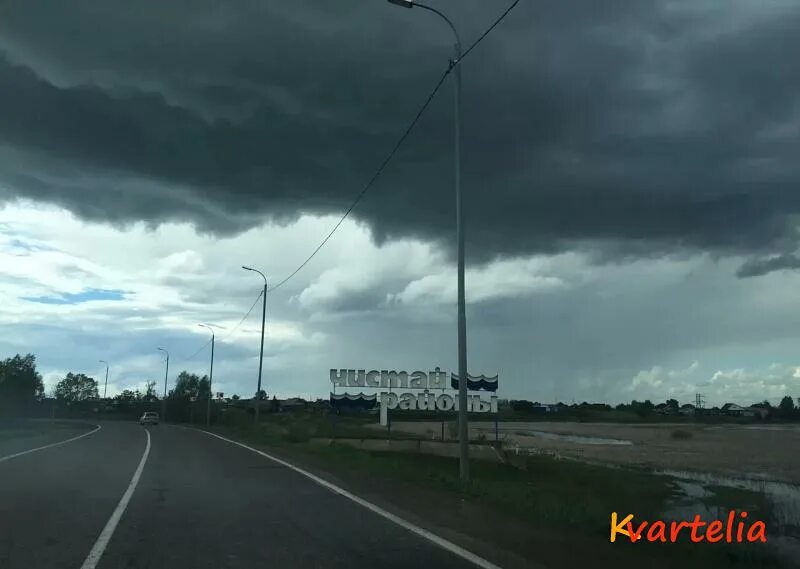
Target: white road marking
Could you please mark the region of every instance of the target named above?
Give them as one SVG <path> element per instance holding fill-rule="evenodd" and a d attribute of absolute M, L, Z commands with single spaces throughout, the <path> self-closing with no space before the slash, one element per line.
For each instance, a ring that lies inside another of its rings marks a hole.
<path fill-rule="evenodd" d="M 96 425 L 96 428 L 86 433 L 61 441 L 49 444 L 39 447 L 0 457 L 0 462 L 6 461 L 18 457 L 42 450 L 66 444 L 88 436 L 100 430 L 102 426 Z"/>
<path fill-rule="evenodd" d="M 81 569 L 94 569 L 99 562 L 121 518 L 124 513 L 133 494 L 137 486 L 150 451 L 151 445 L 151 439 L 149 431 L 145 429 L 147 436 L 146 448 L 138 466 L 134 473 L 129 485 L 118 504 L 81 567 Z"/>
<path fill-rule="evenodd" d="M 453 543 L 391 513 L 386 510 L 339 487 L 313 474 L 290 463 L 242 443 L 211 432 L 198 429 L 194 429 L 209 435 L 251 451 L 288 468 L 306 477 L 329 490 L 346 498 L 415 534 L 464 559 L 483 569 L 500 569 L 497 565 Z M 85 565 L 83 569 L 87 569 Z"/>

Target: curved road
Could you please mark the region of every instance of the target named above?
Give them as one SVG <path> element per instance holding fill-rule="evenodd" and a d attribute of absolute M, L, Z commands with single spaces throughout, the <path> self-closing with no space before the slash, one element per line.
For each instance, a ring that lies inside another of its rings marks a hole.
<path fill-rule="evenodd" d="M 473 568 L 477 566 L 294 471 L 246 449 L 195 430 L 163 425 L 149 428 L 151 448 L 132 495 L 105 547 L 100 547 L 99 569 L 178 569 L 282 567 L 315 568 Z M 99 431 L 77 440 L 0 462 L 0 565 L 3 569 L 54 568 L 85 569 L 92 566 L 87 558 L 108 524 L 130 484 L 147 448 L 147 431 L 135 424 L 105 422 Z"/>

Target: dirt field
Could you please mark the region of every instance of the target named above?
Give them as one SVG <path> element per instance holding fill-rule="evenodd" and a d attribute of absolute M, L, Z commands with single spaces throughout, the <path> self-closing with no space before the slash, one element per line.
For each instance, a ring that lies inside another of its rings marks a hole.
<path fill-rule="evenodd" d="M 696 471 L 740 478 L 752 478 L 799 483 L 800 476 L 800 425 L 727 425 L 657 424 L 559 423 L 537 422 L 533 423 L 499 423 L 499 434 L 505 448 L 511 450 L 557 452 L 562 455 L 592 461 L 616 464 L 645 466 L 657 469 Z M 392 429 L 440 437 L 442 423 L 406 422 L 393 422 Z M 495 436 L 494 423 L 471 423 L 472 437 L 484 436 L 491 441 Z"/>

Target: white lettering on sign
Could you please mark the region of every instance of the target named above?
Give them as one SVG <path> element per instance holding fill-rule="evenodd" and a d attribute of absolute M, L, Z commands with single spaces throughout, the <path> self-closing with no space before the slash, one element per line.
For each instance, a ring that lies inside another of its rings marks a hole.
<path fill-rule="evenodd" d="M 415 395 L 411 393 L 404 393 L 399 396 L 398 408 L 402 410 L 411 410 L 416 408 L 417 399 Z"/>
<path fill-rule="evenodd" d="M 437 394 L 424 390 L 422 394 L 404 393 L 399 394 L 388 392 L 380 392 L 379 399 L 381 424 L 385 426 L 387 422 L 387 410 L 399 409 L 401 410 L 444 411 L 459 410 L 458 398 L 446 393 Z M 471 413 L 496 413 L 498 408 L 498 396 L 492 395 L 488 400 L 482 399 L 480 395 L 468 395 L 467 400 L 467 410 Z"/>
<path fill-rule="evenodd" d="M 380 379 L 381 373 L 375 370 L 373 370 L 366 373 L 366 387 L 371 387 L 376 388 L 380 387 Z"/>
<path fill-rule="evenodd" d="M 365 370 L 348 370 L 348 387 L 366 387 L 366 380 L 365 378 L 366 374 Z"/>
<path fill-rule="evenodd" d="M 411 376 L 409 384 L 409 388 L 416 389 L 422 389 L 427 387 L 428 379 L 427 374 L 420 371 L 416 371 L 411 374 Z"/>
<path fill-rule="evenodd" d="M 453 409 L 455 403 L 453 397 L 444 394 L 438 396 L 436 402 L 436 406 L 437 410 L 442 411 L 449 411 Z"/>
<path fill-rule="evenodd" d="M 330 369 L 330 379 L 334 387 L 347 387 L 347 370 L 344 369 L 340 370 L 334 369 Z"/>
<path fill-rule="evenodd" d="M 446 392 L 458 385 L 458 378 L 455 374 L 451 375 L 437 367 L 427 372 L 418 370 L 411 372 L 391 370 L 341 369 L 330 369 L 330 380 L 334 387 L 349 388 L 364 388 L 390 391 L 378 394 L 381 425 L 387 425 L 389 409 L 432 411 L 459 411 L 459 401 L 457 396 Z M 467 395 L 467 413 L 498 413 L 498 399 L 496 395 L 492 395 L 486 399 L 482 399 L 480 395 Z M 474 376 L 468 375 L 468 391 L 496 391 L 498 377 Z M 412 390 L 422 390 L 415 393 L 392 393 L 393 389 Z"/>
<path fill-rule="evenodd" d="M 436 367 L 435 370 L 431 371 L 428 376 L 429 382 L 429 387 L 433 389 L 444 389 L 449 387 L 447 384 L 447 372 L 441 371 L 439 367 Z"/>
<path fill-rule="evenodd" d="M 387 406 L 387 409 L 393 409 L 397 408 L 399 398 L 397 394 L 388 392 L 384 392 L 386 393 L 381 393 L 380 400 L 381 405 Z M 412 408 L 416 409 L 416 406 Z"/>
<path fill-rule="evenodd" d="M 447 372 L 443 371 L 437 367 L 429 372 L 415 371 L 409 374 L 407 371 L 381 370 L 330 369 L 330 381 L 336 387 L 365 387 L 390 389 L 397 388 L 422 389 L 450 389 Z"/>
<path fill-rule="evenodd" d="M 381 374 L 380 387 L 385 388 L 396 388 L 394 387 L 408 388 L 408 374 L 404 371 L 399 372 L 383 370 L 379 373 Z"/>

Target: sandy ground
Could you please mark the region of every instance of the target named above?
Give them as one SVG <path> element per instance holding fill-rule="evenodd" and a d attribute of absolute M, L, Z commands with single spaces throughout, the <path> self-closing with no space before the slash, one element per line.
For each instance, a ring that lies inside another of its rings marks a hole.
<path fill-rule="evenodd" d="M 593 461 L 624 465 L 644 466 L 659 469 L 698 471 L 736 477 L 755 478 L 800 483 L 800 425 L 723 425 L 667 424 L 636 424 L 549 422 L 528 423 L 499 423 L 499 436 L 508 450 L 556 452 L 562 455 Z M 393 422 L 393 429 L 439 437 L 441 432 L 441 423 L 410 422 Z M 494 423 L 471 423 L 472 437 L 482 434 L 490 440 L 495 438 Z M 604 444 L 589 444 L 599 442 L 581 439 L 542 438 L 553 434 L 608 439 Z M 671 437 L 675 430 L 691 432 L 690 438 L 678 439 Z"/>

